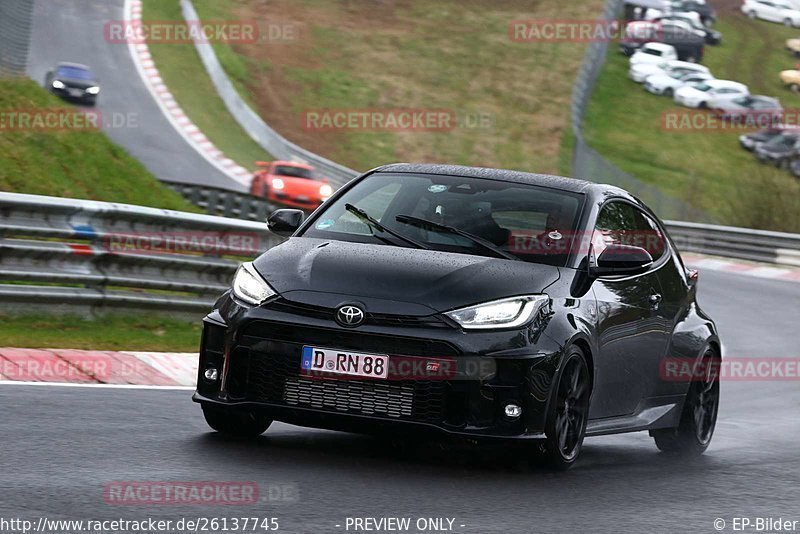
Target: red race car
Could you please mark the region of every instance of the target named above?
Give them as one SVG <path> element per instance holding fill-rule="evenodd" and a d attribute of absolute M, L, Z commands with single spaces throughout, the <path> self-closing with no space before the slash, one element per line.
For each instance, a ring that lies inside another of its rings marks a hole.
<path fill-rule="evenodd" d="M 260 168 L 254 174 L 251 186 L 251 194 L 278 203 L 302 209 L 315 209 L 332 195 L 333 189 L 327 181 L 319 177 L 312 166 L 301 163 L 286 161 L 277 161 L 267 162 L 257 161 L 256 165 Z"/>

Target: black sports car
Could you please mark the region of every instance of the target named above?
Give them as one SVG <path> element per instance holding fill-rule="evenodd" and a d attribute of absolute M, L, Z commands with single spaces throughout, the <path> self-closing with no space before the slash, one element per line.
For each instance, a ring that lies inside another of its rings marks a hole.
<path fill-rule="evenodd" d="M 526 439 L 557 468 L 566 469 L 576 461 L 585 436 L 648 430 L 663 451 L 703 453 L 713 436 L 719 400 L 719 382 L 714 378 L 721 356 L 716 327 L 696 302 L 696 272 L 688 271 L 662 223 L 647 207 L 622 189 L 573 179 L 499 170 L 450 166 L 397 164 L 375 169 L 351 181 L 306 220 L 301 210 L 278 210 L 268 219 L 271 231 L 290 238 L 239 269 L 231 286 L 204 321 L 196 401 L 201 403 L 206 420 L 214 430 L 239 436 L 262 434 L 274 420 L 305 426 L 364 432 L 410 433 L 415 430 L 474 438 Z"/>
<path fill-rule="evenodd" d="M 64 99 L 94 106 L 100 92 L 100 83 L 89 67 L 76 63 L 60 62 L 45 75 L 45 88 Z"/>

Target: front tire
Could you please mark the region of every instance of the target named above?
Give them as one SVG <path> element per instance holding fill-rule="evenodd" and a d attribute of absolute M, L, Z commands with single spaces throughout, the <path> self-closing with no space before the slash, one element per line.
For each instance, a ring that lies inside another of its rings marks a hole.
<path fill-rule="evenodd" d="M 656 430 L 650 433 L 659 449 L 665 453 L 689 456 L 698 456 L 705 452 L 710 444 L 715 428 L 718 414 L 720 394 L 720 385 L 719 374 L 721 367 L 721 359 L 713 349 L 709 349 L 703 359 L 703 378 L 697 378 L 692 382 L 685 403 L 680 423 L 677 428 Z"/>
<path fill-rule="evenodd" d="M 545 432 L 547 437 L 544 446 L 545 459 L 548 465 L 555 470 L 566 471 L 577 462 L 585 436 L 589 410 L 589 402 L 591 390 L 591 379 L 586 359 L 580 348 L 574 346 L 569 348 L 564 360 L 549 410 Z"/>
<path fill-rule="evenodd" d="M 208 425 L 214 430 L 225 435 L 242 438 L 259 436 L 271 425 L 272 420 L 262 415 L 252 412 L 228 411 L 212 406 L 203 405 L 202 408 L 204 417 Z"/>

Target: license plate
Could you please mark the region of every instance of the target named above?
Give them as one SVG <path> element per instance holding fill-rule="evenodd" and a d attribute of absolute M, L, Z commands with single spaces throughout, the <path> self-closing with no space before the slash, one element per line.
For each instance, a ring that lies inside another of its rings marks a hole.
<path fill-rule="evenodd" d="M 69 89 L 69 95 L 75 97 L 79 97 L 83 95 L 83 90 L 79 89 Z"/>
<path fill-rule="evenodd" d="M 385 355 L 355 353 L 346 351 L 305 346 L 303 350 L 301 364 L 302 369 L 311 372 L 321 372 L 344 375 L 386 379 L 388 375 L 388 369 L 389 357 Z"/>

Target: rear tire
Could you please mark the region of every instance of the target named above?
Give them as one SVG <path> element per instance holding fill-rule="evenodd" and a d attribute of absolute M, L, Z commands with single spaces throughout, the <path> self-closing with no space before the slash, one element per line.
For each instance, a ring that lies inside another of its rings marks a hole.
<path fill-rule="evenodd" d="M 674 96 L 674 92 L 673 88 L 666 88 L 663 93 L 663 95 L 668 97 L 672 97 Z"/>
<path fill-rule="evenodd" d="M 757 18 L 757 14 L 755 11 L 751 11 L 748 13 L 748 17 L 751 19 L 755 20 Z"/>
<path fill-rule="evenodd" d="M 548 466 L 555 470 L 564 471 L 569 469 L 577 462 L 585 436 L 588 418 L 591 387 L 591 379 L 586 359 L 580 348 L 573 346 L 567 350 L 550 405 L 545 432 L 547 437 L 544 446 L 545 459 Z"/>
<path fill-rule="evenodd" d="M 720 387 L 719 373 L 721 365 L 721 359 L 713 349 L 709 349 L 703 359 L 704 376 L 692 382 L 685 403 L 680 423 L 677 428 L 655 430 L 650 432 L 658 448 L 664 453 L 688 456 L 698 456 L 705 452 L 710 444 L 715 428 L 719 409 Z"/>
<path fill-rule="evenodd" d="M 222 434 L 235 437 L 255 437 L 261 435 L 271 425 L 272 420 L 265 416 L 253 412 L 229 411 L 212 406 L 203 405 L 202 408 L 205 420 L 212 429 Z"/>

